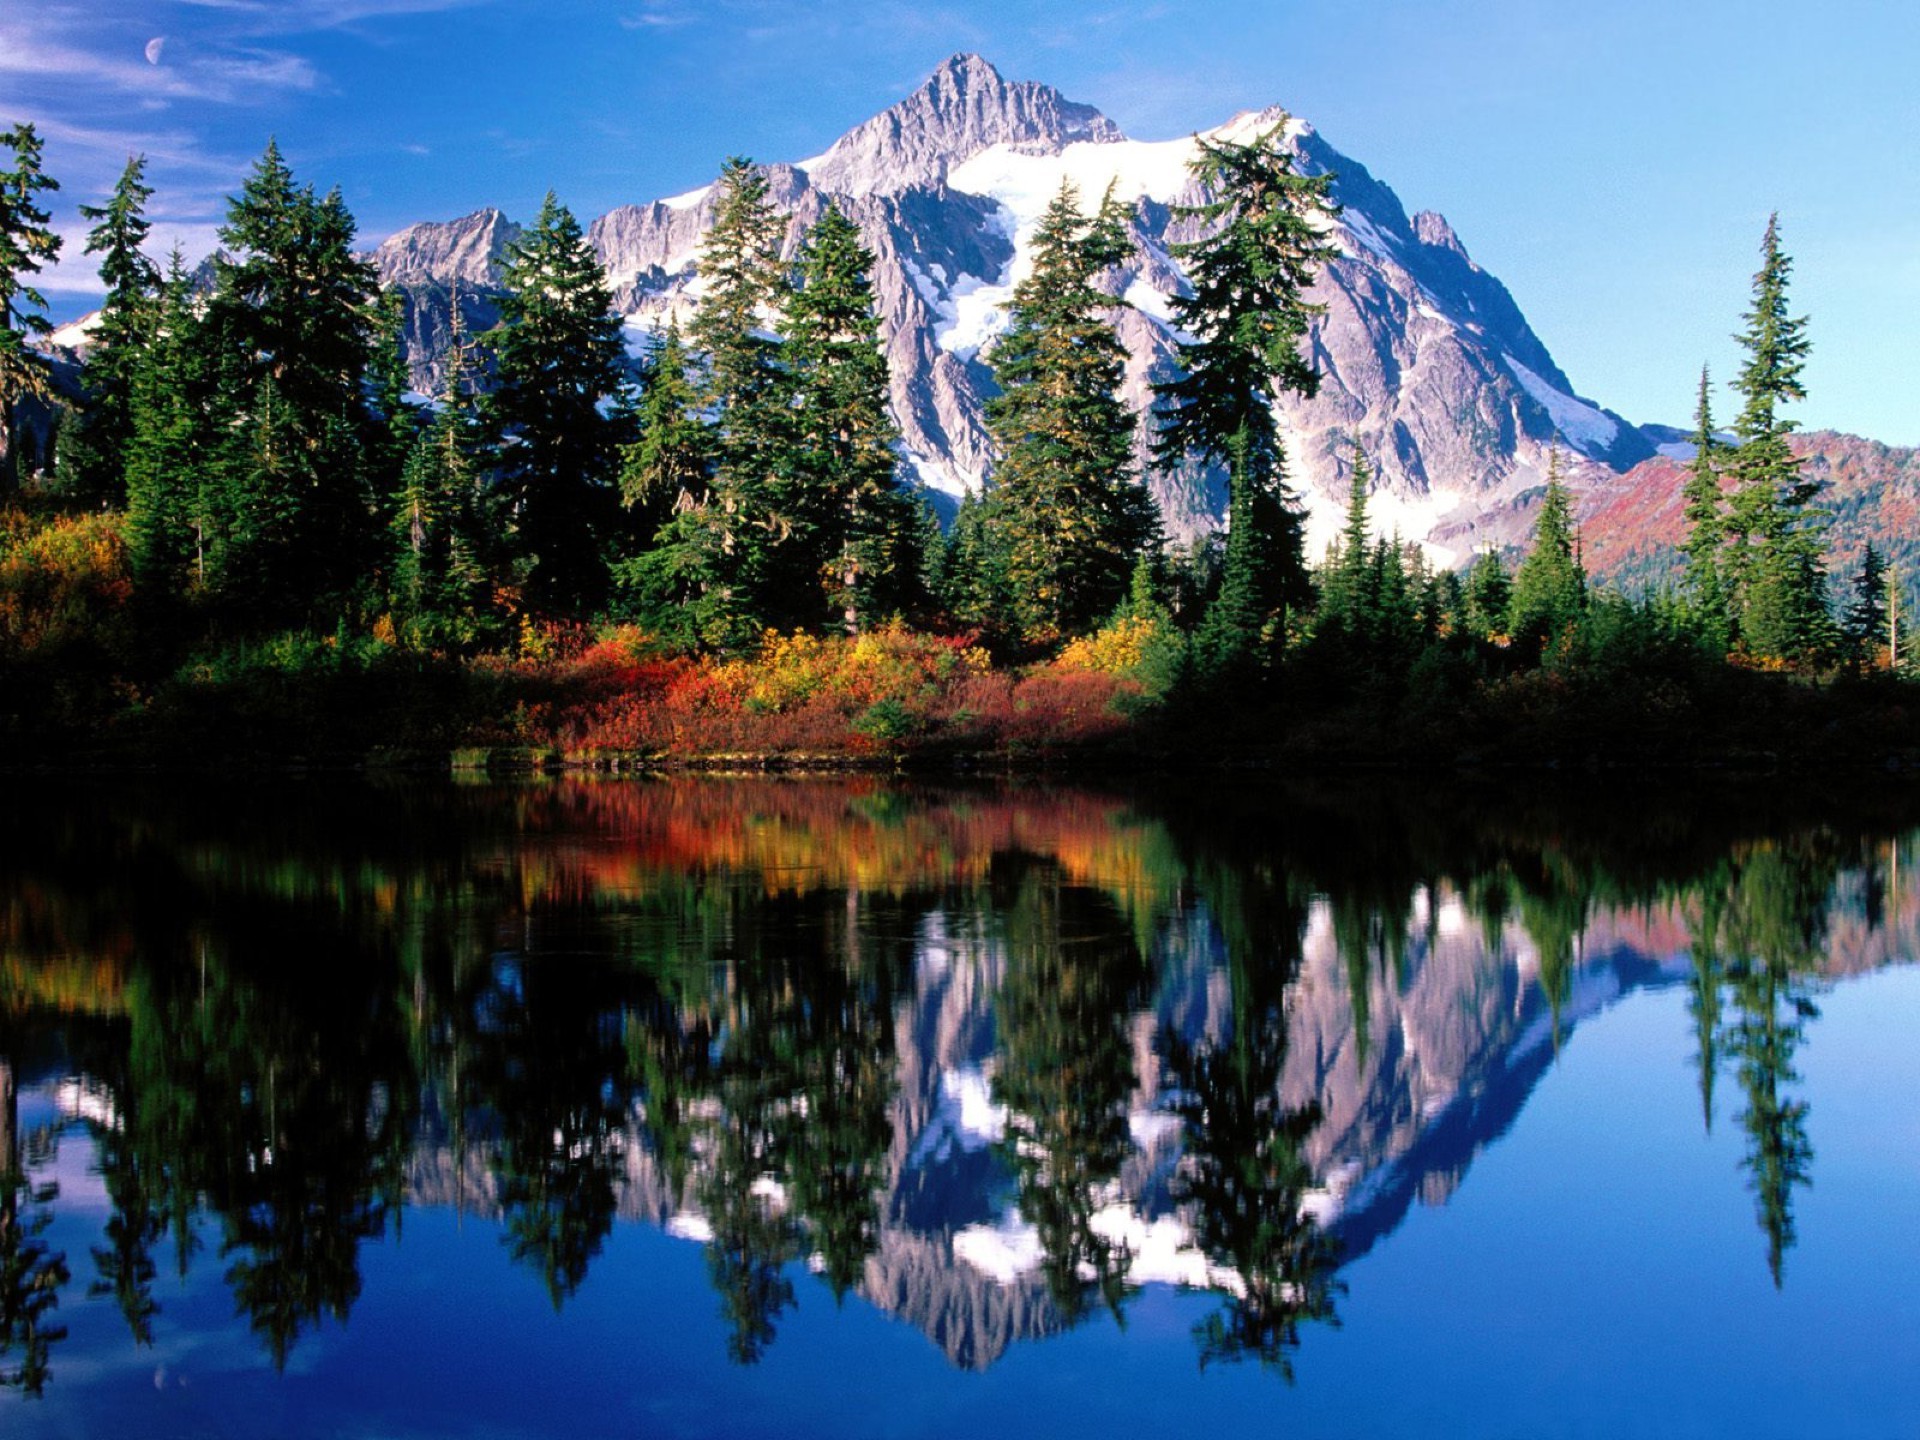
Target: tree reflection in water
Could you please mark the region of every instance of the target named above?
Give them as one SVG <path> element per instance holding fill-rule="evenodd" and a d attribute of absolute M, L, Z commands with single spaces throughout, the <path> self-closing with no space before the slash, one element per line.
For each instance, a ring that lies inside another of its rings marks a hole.
<path fill-rule="evenodd" d="M 63 1253 L 51 1250 L 42 1237 L 52 1221 L 51 1205 L 59 1198 L 56 1183 L 35 1183 L 27 1174 L 34 1150 L 44 1148 L 45 1136 L 21 1136 L 13 1047 L 5 1043 L 8 1027 L 0 1028 L 0 1384 L 38 1397 L 49 1380 L 51 1348 L 67 1336 L 67 1329 L 52 1318 L 71 1275 Z"/>
<path fill-rule="evenodd" d="M 1196 1045 L 1169 1028 L 1160 1037 L 1185 1134 L 1185 1151 L 1174 1197 L 1191 1207 L 1194 1243 L 1224 1278 L 1228 1298 L 1195 1329 L 1202 1364 L 1251 1358 L 1289 1378 L 1302 1323 L 1335 1321 L 1337 1245 L 1303 1203 L 1315 1180 L 1302 1150 L 1323 1118 L 1317 1098 L 1290 1107 L 1282 1094 L 1289 1043 L 1288 998 L 1299 970 L 1301 937 L 1308 923 L 1306 895 L 1285 871 L 1239 866 L 1217 848 L 1196 858 L 1195 885 L 1218 931 L 1231 993 L 1226 1035 Z M 1373 939 L 1398 933 L 1391 953 L 1404 954 L 1403 908 L 1354 919 L 1360 908 L 1349 902 L 1333 905 L 1335 938 L 1349 976 L 1356 1045 L 1364 1048 Z"/>
<path fill-rule="evenodd" d="M 1009 1112 L 1004 1154 L 1016 1178 L 1019 1212 L 1037 1230 L 1047 1291 L 1065 1324 L 1078 1323 L 1094 1295 L 1117 1318 L 1129 1293 L 1130 1250 L 1095 1226 L 1095 1214 L 1115 1198 L 1120 1168 L 1132 1152 L 1127 1103 L 1136 1082 L 1126 1023 L 1139 1005 L 1149 971 L 1122 916 L 1110 899 L 1064 881 L 1055 865 L 1004 856 L 995 865 L 992 889 L 997 909 L 1003 909 L 1008 969 L 995 1007 L 1000 1042 L 992 1094 Z"/>
<path fill-rule="evenodd" d="M 316 1324 L 347 1321 L 361 1292 L 361 1246 L 395 1231 L 404 1204 L 452 1204 L 497 1216 L 507 1252 L 559 1308 L 585 1285 L 621 1214 L 701 1227 L 731 1356 L 747 1364 L 766 1354 L 810 1266 L 836 1303 L 902 1275 L 886 1251 L 927 1187 L 971 1176 L 915 1234 L 943 1246 L 947 1314 L 972 1313 L 957 1235 L 1009 1196 L 1037 1254 L 1003 1280 L 1034 1295 L 1024 1334 L 1124 1314 L 1140 1279 L 1139 1227 L 1175 1223 L 1218 1304 L 1195 1331 L 1203 1364 L 1248 1357 L 1286 1375 L 1308 1325 L 1334 1322 L 1346 1220 L 1320 1227 L 1327 1164 L 1344 1152 L 1378 1169 L 1423 1141 L 1394 1078 L 1406 1005 L 1431 979 L 1443 906 L 1467 922 L 1447 945 L 1477 947 L 1448 1013 L 1469 1066 L 1519 1053 L 1534 1018 L 1557 1037 L 1581 1016 L 1577 982 L 1594 926 L 1671 925 L 1690 936 L 1690 966 L 1633 982 L 1686 985 L 1703 1117 L 1712 1125 L 1716 1075 L 1738 1087 L 1746 1173 L 1772 1276 L 1780 1284 L 1814 1154 L 1794 1064 L 1832 958 L 1833 916 L 1869 934 L 1915 917 L 1883 870 L 1899 853 L 1880 838 L 1864 863 L 1826 828 L 1735 816 L 1710 825 L 1698 807 L 1613 824 L 1604 806 L 1475 817 L 1473 807 L 1245 792 L 1124 801 L 1087 792 L 974 788 L 903 798 L 878 784 L 688 784 L 297 792 L 297 803 L 230 811 L 111 795 L 53 796 L 0 840 L 0 1378 L 33 1394 L 47 1385 L 70 1268 L 47 1243 L 54 1135 L 20 1133 L 18 1075 L 79 1074 L 91 1099 L 81 1128 L 106 1196 L 85 1295 L 116 1306 L 134 1345 L 150 1345 L 169 1319 L 153 1293 L 165 1247 L 183 1275 L 210 1248 L 239 1312 L 277 1367 Z M 946 1079 L 969 1066 L 990 1077 L 1001 1142 L 970 1169 L 928 1152 Z M 1316 1055 L 1301 1038 L 1307 936 L 1319 926 L 1344 1010 L 1313 995 Z M 1450 1182 L 1513 1111 L 1487 1114 L 1467 1150 L 1434 1161 Z M 1166 1150 L 1135 1131 L 1157 1111 L 1180 1126 Z M 1537 961 L 1537 985 L 1505 989 L 1521 950 Z M 1905 814 L 1861 823 L 1875 837 L 1904 833 Z M 1348 1092 L 1331 1135 L 1335 1069 Z"/>

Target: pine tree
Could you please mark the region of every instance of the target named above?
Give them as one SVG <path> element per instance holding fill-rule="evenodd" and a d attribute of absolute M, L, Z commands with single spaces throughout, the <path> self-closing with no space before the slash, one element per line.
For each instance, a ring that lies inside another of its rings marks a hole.
<path fill-rule="evenodd" d="M 736 156 L 725 163 L 718 182 L 715 220 L 702 244 L 698 268 L 706 287 L 689 336 L 707 366 L 703 401 L 712 419 L 713 474 L 704 494 L 678 510 L 648 564 L 648 599 L 660 614 L 677 618 L 695 639 L 726 650 L 751 644 L 776 616 L 770 598 L 774 547 L 792 533 L 794 521 L 777 509 L 782 481 L 791 473 L 791 391 L 780 342 L 763 327 L 784 309 L 788 289 L 779 254 L 784 223 L 772 207 L 765 175 L 749 160 Z"/>
<path fill-rule="evenodd" d="M 337 190 L 319 198 L 311 186 L 299 186 L 272 142 L 229 207 L 213 296 L 193 333 L 205 352 L 202 362 L 213 376 L 210 412 L 226 433 L 208 485 L 206 571 L 210 588 L 251 621 L 276 618 L 329 619 L 368 572 L 376 553 L 373 495 L 365 475 L 362 440 L 369 423 L 364 387 L 369 359 L 375 289 L 372 268 L 353 251 L 355 224 Z"/>
<path fill-rule="evenodd" d="M 1347 512 L 1338 547 L 1332 556 L 1320 601 L 1320 626 L 1329 634 L 1350 638 L 1366 629 L 1371 571 L 1368 546 L 1367 505 L 1372 475 L 1363 450 L 1356 441 L 1352 451 Z"/>
<path fill-rule="evenodd" d="M 794 518 L 799 562 L 780 567 L 791 579 L 798 619 L 827 611 L 851 634 L 878 617 L 905 610 L 915 598 L 920 570 L 914 504 L 898 481 L 897 431 L 888 409 L 889 378 L 871 286 L 872 254 L 861 245 L 858 229 L 829 201 L 820 219 L 808 231 L 799 260 L 799 284 L 787 303 L 788 361 L 793 376 L 795 465 L 792 499 L 782 508 Z"/>
<path fill-rule="evenodd" d="M 995 527 L 1001 531 L 1017 625 L 1028 640 L 1041 643 L 1090 630 L 1123 600 L 1137 555 L 1158 540 L 1157 516 L 1150 498 L 1132 477 L 1132 419 L 1119 397 L 1126 353 L 1106 315 L 1123 304 L 1096 285 L 1100 274 L 1124 258 L 1130 250 L 1125 211 L 1109 192 L 1091 220 L 1081 214 L 1076 187 L 1064 180 L 1033 235 L 1033 270 L 1014 287 L 1006 329 L 988 357 L 1002 392 L 987 403 L 987 422 L 999 452 L 989 495 Z"/>
<path fill-rule="evenodd" d="M 458 642 L 469 638 L 483 615 L 486 585 L 487 517 L 480 490 L 486 454 L 484 419 L 468 374 L 469 350 L 456 304 L 453 338 L 436 415 L 416 436 L 399 473 L 389 509 L 389 529 L 394 551 L 392 599 L 397 611 L 412 621 L 417 638 Z"/>
<path fill-rule="evenodd" d="M 710 476 L 711 458 L 707 427 L 701 418 L 699 394 L 691 378 L 691 362 L 676 321 L 671 323 L 650 345 L 641 367 L 634 439 L 623 449 L 620 487 L 622 501 L 628 508 L 664 517 L 679 508 L 698 502 L 705 494 Z"/>
<path fill-rule="evenodd" d="M 1866 546 L 1858 579 L 1842 625 L 1842 635 L 1851 660 L 1856 665 L 1867 665 L 1887 640 L 1888 622 L 1888 568 L 1884 557 L 1870 540 Z"/>
<path fill-rule="evenodd" d="M 1512 583 L 1498 549 L 1488 547 L 1474 564 L 1468 576 L 1465 599 L 1468 623 L 1479 638 L 1486 639 L 1510 634 Z"/>
<path fill-rule="evenodd" d="M 45 397 L 51 390 L 50 370 L 45 358 L 29 347 L 32 340 L 50 333 L 43 295 L 29 282 L 31 277 L 57 258 L 61 243 L 37 197 L 60 186 L 42 170 L 42 140 L 33 124 L 20 124 L 0 133 L 0 146 L 12 153 L 11 167 L 0 171 L 0 494 L 17 483 L 15 408 L 22 399 Z"/>
<path fill-rule="evenodd" d="M 116 504 L 124 499 L 127 450 L 131 436 L 134 378 L 155 326 L 159 270 L 141 250 L 151 229 L 143 211 L 153 191 L 144 181 L 145 157 L 131 157 L 105 206 L 80 205 L 81 216 L 93 222 L 84 253 L 100 256 L 99 273 L 107 288 L 92 334 L 84 375 L 84 403 L 78 424 L 61 460 L 68 488 L 86 497 Z"/>
<path fill-rule="evenodd" d="M 1684 518 L 1688 528 L 1685 544 L 1687 592 L 1707 633 L 1722 641 L 1726 638 L 1727 610 L 1722 564 L 1726 536 L 1721 485 L 1725 446 L 1717 437 L 1712 420 L 1709 373 L 1703 365 L 1700 379 L 1693 441 L 1694 454 L 1683 490 Z"/>
<path fill-rule="evenodd" d="M 175 596 L 205 580 L 205 430 L 193 396 L 200 387 L 199 359 L 190 282 L 177 246 L 159 293 L 153 329 L 134 370 L 129 401 L 129 430 L 124 465 L 131 558 L 136 582 L 151 598 Z"/>
<path fill-rule="evenodd" d="M 1277 394 L 1317 394 L 1318 375 L 1299 349 L 1318 308 L 1304 298 L 1318 266 L 1336 253 L 1320 227 L 1337 210 L 1330 197 L 1333 176 L 1296 174 L 1281 122 L 1249 142 L 1200 140 L 1190 169 L 1211 200 L 1197 207 L 1176 207 L 1176 216 L 1202 227 L 1202 238 L 1173 248 L 1187 266 L 1194 293 L 1173 300 L 1173 322 L 1196 339 L 1181 351 L 1182 375 L 1156 388 L 1156 411 L 1161 423 L 1154 456 L 1168 466 L 1190 456 L 1227 465 L 1229 485 L 1228 537 L 1221 587 L 1201 631 L 1202 663 L 1219 673 L 1242 669 L 1256 659 L 1271 615 L 1304 597 L 1301 525 L 1285 484 L 1284 454 L 1271 409 Z"/>
<path fill-rule="evenodd" d="M 409 457 L 428 424 L 420 405 L 411 398 L 411 381 L 404 336 L 404 300 L 398 288 L 383 289 L 375 300 L 366 387 L 370 404 L 363 444 L 370 487 L 375 495 L 391 496 Z M 452 311 L 456 349 L 464 342 L 456 294 Z"/>
<path fill-rule="evenodd" d="M 533 224 L 512 244 L 504 270 L 500 325 L 490 332 L 496 383 L 485 404 L 488 426 L 495 443 L 493 490 L 527 605 L 534 610 L 578 613 L 603 599 L 608 576 L 602 546 L 612 526 L 623 437 L 618 417 L 603 407 L 624 390 L 621 327 L 599 262 L 573 214 L 549 191 Z"/>
<path fill-rule="evenodd" d="M 995 523 L 995 511 L 989 499 L 971 492 L 963 498 L 944 544 L 937 599 L 951 619 L 975 630 L 994 643 L 1006 641 L 1016 608 L 1008 578 L 1005 538 Z"/>
<path fill-rule="evenodd" d="M 1811 509 L 1820 485 L 1807 477 L 1788 443 L 1796 424 L 1779 413 L 1785 402 L 1806 398 L 1802 377 L 1809 349 L 1806 317 L 1791 318 L 1785 297 L 1792 264 L 1780 247 L 1776 215 L 1768 221 L 1745 330 L 1737 338 L 1748 356 L 1734 385 L 1745 401 L 1735 424 L 1737 443 L 1729 468 L 1735 482 L 1727 524 L 1730 545 L 1728 585 L 1743 643 L 1758 654 L 1786 658 L 1808 657 L 1825 643 L 1829 627 L 1819 535 L 1825 517 Z"/>
<path fill-rule="evenodd" d="M 1558 641 L 1579 619 L 1586 605 L 1586 579 L 1576 551 L 1571 499 L 1560 479 L 1559 451 L 1550 451 L 1547 491 L 1536 521 L 1531 548 L 1516 571 L 1511 599 L 1512 635 L 1538 653 Z"/>

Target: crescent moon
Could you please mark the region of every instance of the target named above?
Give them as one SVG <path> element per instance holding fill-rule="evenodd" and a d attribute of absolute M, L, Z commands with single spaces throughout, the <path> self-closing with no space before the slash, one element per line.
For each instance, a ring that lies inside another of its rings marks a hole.
<path fill-rule="evenodd" d="M 167 38 L 163 36 L 156 36 L 148 41 L 144 48 L 145 58 L 150 65 L 159 65 Z"/>

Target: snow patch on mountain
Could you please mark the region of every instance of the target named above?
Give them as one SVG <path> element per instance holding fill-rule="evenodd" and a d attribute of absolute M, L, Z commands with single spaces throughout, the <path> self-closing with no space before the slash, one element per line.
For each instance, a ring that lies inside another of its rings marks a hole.
<path fill-rule="evenodd" d="M 1571 443 L 1584 452 L 1605 451 L 1619 436 L 1619 426 L 1596 407 L 1562 392 L 1508 353 L 1503 360 L 1529 395 L 1546 410 L 1556 429 Z"/>
<path fill-rule="evenodd" d="M 1397 261 L 1394 251 L 1388 240 L 1362 212 L 1351 209 L 1340 216 L 1336 228 L 1343 228 L 1366 249 L 1382 260 Z M 1351 247 L 1344 247 L 1349 255 L 1353 253 Z"/>
<path fill-rule="evenodd" d="M 1116 199 L 1129 206 L 1144 198 L 1169 204 L 1186 189 L 1194 146 L 1191 138 L 1163 142 L 1117 141 L 1074 143 L 1057 154 L 1037 154 L 1003 144 L 992 147 L 953 169 L 947 178 L 950 188 L 995 199 L 1016 219 L 1016 240 L 1025 240 L 1066 180 L 1078 189 L 1082 211 L 1090 212 L 1112 184 Z"/>
<path fill-rule="evenodd" d="M 93 335 L 103 317 L 103 312 L 95 311 L 55 329 L 47 337 L 46 343 L 49 347 L 78 351 L 91 344 Z"/>

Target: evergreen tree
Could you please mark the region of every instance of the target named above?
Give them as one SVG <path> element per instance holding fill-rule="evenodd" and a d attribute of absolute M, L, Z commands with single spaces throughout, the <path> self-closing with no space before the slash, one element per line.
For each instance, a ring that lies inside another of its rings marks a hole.
<path fill-rule="evenodd" d="M 453 340 L 437 413 L 410 445 L 389 506 L 389 526 L 394 548 L 392 599 L 399 612 L 413 621 L 417 638 L 459 640 L 467 638 L 483 607 L 486 582 L 486 515 L 480 488 L 485 454 L 484 420 L 468 374 L 469 356 L 459 312 L 455 307 Z"/>
<path fill-rule="evenodd" d="M 1780 247 L 1776 215 L 1770 219 L 1762 243 L 1762 266 L 1753 279 L 1753 300 L 1738 340 L 1748 356 L 1734 384 L 1745 402 L 1735 424 L 1737 443 L 1729 468 L 1735 482 L 1727 524 L 1729 585 L 1743 643 L 1758 654 L 1789 658 L 1809 656 L 1826 642 L 1828 626 L 1819 533 L 1824 518 L 1811 508 L 1820 485 L 1807 477 L 1788 443 L 1796 424 L 1779 413 L 1785 402 L 1806 398 L 1802 377 L 1809 349 L 1806 317 L 1790 317 L 1785 296 L 1792 263 Z"/>
<path fill-rule="evenodd" d="M 176 594 L 205 580 L 205 432 L 194 396 L 200 385 L 200 359 L 190 282 L 177 246 L 160 290 L 152 334 L 139 355 L 132 379 L 125 467 L 130 552 L 136 584 L 153 598 Z"/>
<path fill-rule="evenodd" d="M 1368 555 L 1367 504 L 1372 475 L 1364 453 L 1356 441 L 1352 451 L 1347 512 L 1338 547 L 1331 559 L 1319 604 L 1321 626 L 1327 633 L 1349 637 L 1359 634 L 1365 628 L 1372 571 Z"/>
<path fill-rule="evenodd" d="M 798 559 L 780 567 L 792 577 L 796 619 L 829 612 L 851 634 L 877 617 L 906 609 L 913 600 L 920 571 L 914 505 L 898 481 L 897 431 L 888 409 L 889 371 L 881 345 L 871 283 L 872 255 L 861 245 L 858 229 L 830 202 L 806 236 L 799 262 L 800 283 L 787 303 L 789 365 L 793 371 L 795 463 L 792 501 L 785 507 L 805 545 L 789 545 Z"/>
<path fill-rule="evenodd" d="M 1515 573 L 1511 603 L 1512 635 L 1538 653 L 1554 644 L 1580 617 L 1586 605 L 1586 577 L 1576 553 L 1571 498 L 1561 482 L 1558 447 L 1550 451 L 1547 491 L 1536 520 L 1532 546 Z"/>
<path fill-rule="evenodd" d="M 776 509 L 791 457 L 791 391 L 779 341 L 764 326 L 784 308 L 787 287 L 779 256 L 784 223 L 772 207 L 765 175 L 749 160 L 736 156 L 725 163 L 718 184 L 715 220 L 703 243 L 698 268 L 706 286 L 689 337 L 704 355 L 707 379 L 702 399 L 713 420 L 713 472 L 704 494 L 678 509 L 648 564 L 648 597 L 659 613 L 677 618 L 695 640 L 722 648 L 744 648 L 775 618 L 769 599 L 774 546 L 793 530 L 793 519 Z"/>
<path fill-rule="evenodd" d="M 1469 573 L 1465 598 L 1467 621 L 1474 633 L 1481 639 L 1510 634 L 1512 583 L 1498 549 L 1490 547 L 1481 554 Z"/>
<path fill-rule="evenodd" d="M 639 374 L 639 397 L 634 418 L 635 437 L 623 450 L 620 477 L 621 503 L 653 524 L 641 526 L 648 541 L 672 513 L 703 500 L 711 477 L 711 458 L 708 429 L 700 414 L 700 396 L 691 376 L 691 362 L 676 322 L 672 322 L 650 345 Z"/>
<path fill-rule="evenodd" d="M 977 629 L 990 641 L 1005 640 L 1015 608 L 1007 568 L 1004 536 L 995 524 L 996 509 L 987 498 L 969 492 L 962 500 L 944 545 L 937 598 L 949 616 L 959 624 Z"/>
<path fill-rule="evenodd" d="M 301 616 L 325 621 L 367 572 L 374 555 L 374 511 L 363 464 L 361 440 L 369 422 L 365 394 L 375 291 L 372 270 L 353 250 L 355 224 L 337 190 L 319 198 L 311 186 L 299 186 L 272 142 L 229 207 L 212 299 L 194 331 L 213 375 L 211 411 L 226 435 L 208 488 L 206 570 L 210 588 L 251 619 Z"/>
<path fill-rule="evenodd" d="M 42 142 L 33 124 L 21 124 L 0 133 L 0 146 L 11 152 L 12 166 L 0 171 L 0 493 L 18 483 L 15 424 L 16 407 L 22 399 L 44 397 L 50 393 L 50 372 L 46 360 L 29 347 L 32 340 L 50 333 L 43 296 L 29 279 L 57 257 L 62 245 L 37 197 L 60 186 L 42 171 Z"/>
<path fill-rule="evenodd" d="M 1098 288 L 1097 278 L 1129 253 L 1125 212 L 1109 191 L 1092 220 L 1081 215 L 1075 186 L 1065 180 L 1034 232 L 1032 271 L 1016 286 L 1009 308 L 1008 326 L 989 356 L 1001 393 L 987 403 L 987 421 L 1000 453 L 990 493 L 994 524 L 1000 530 L 1017 625 L 1029 641 L 1043 642 L 1092 629 L 1124 599 L 1135 557 L 1158 539 L 1157 516 L 1150 498 L 1131 476 L 1132 419 L 1118 395 L 1125 364 L 1125 351 L 1105 315 L 1123 303 Z"/>
<path fill-rule="evenodd" d="M 144 182 L 145 157 L 131 157 L 105 206 L 81 205 L 80 214 L 94 223 L 84 253 L 100 256 L 99 273 L 107 288 L 92 335 L 84 376 L 85 398 L 78 426 L 61 460 L 69 488 L 84 496 L 115 503 L 124 500 L 127 452 L 131 436 L 135 376 L 154 329 L 161 274 L 142 250 L 150 229 L 144 207 L 153 190 Z"/>
<path fill-rule="evenodd" d="M 1842 632 L 1850 658 L 1855 665 L 1868 665 L 1887 639 L 1888 604 L 1888 569 L 1884 558 L 1870 540 L 1866 546 L 1853 597 L 1844 617 Z"/>
<path fill-rule="evenodd" d="M 599 261 L 573 214 L 549 191 L 534 222 L 508 251 L 498 327 L 491 332 L 496 384 L 485 405 L 489 428 L 495 443 L 493 493 L 505 524 L 507 546 L 529 608 L 577 613 L 603 600 L 607 577 L 602 545 L 612 525 L 622 441 L 620 418 L 605 408 L 624 388 L 621 328 Z"/>
<path fill-rule="evenodd" d="M 1683 491 L 1684 518 L 1688 528 L 1685 544 L 1687 592 L 1707 632 L 1724 641 L 1727 623 L 1726 597 L 1722 577 L 1722 554 L 1726 539 L 1721 486 L 1725 448 L 1715 433 L 1711 411 L 1709 373 L 1703 365 L 1700 379 L 1693 444 L 1694 454 Z"/>
<path fill-rule="evenodd" d="M 1305 583 L 1300 522 L 1285 485 L 1284 454 L 1271 409 L 1277 393 L 1316 394 L 1319 377 L 1299 348 L 1317 308 L 1304 298 L 1317 267 L 1335 253 L 1321 226 L 1337 209 L 1329 197 L 1333 176 L 1297 174 L 1284 143 L 1285 119 L 1249 142 L 1201 140 L 1190 169 L 1211 200 L 1197 207 L 1176 207 L 1176 216 L 1201 227 L 1202 237 L 1173 248 L 1186 265 L 1194 292 L 1173 300 L 1173 322 L 1196 339 L 1181 352 L 1182 375 L 1155 388 L 1161 425 L 1154 456 L 1165 466 L 1190 456 L 1227 465 L 1229 485 L 1228 537 L 1221 584 L 1200 636 L 1203 663 L 1218 673 L 1239 669 L 1256 658 L 1270 615 L 1303 599 Z"/>
<path fill-rule="evenodd" d="M 413 449 L 427 425 L 420 405 L 410 398 L 411 380 L 404 339 L 404 302 L 397 287 L 381 290 L 374 305 L 371 347 L 367 370 L 367 388 L 370 405 L 364 448 L 372 493 L 384 497 L 391 495 Z M 455 348 L 462 345 L 461 320 L 456 296 L 452 312 Z"/>

